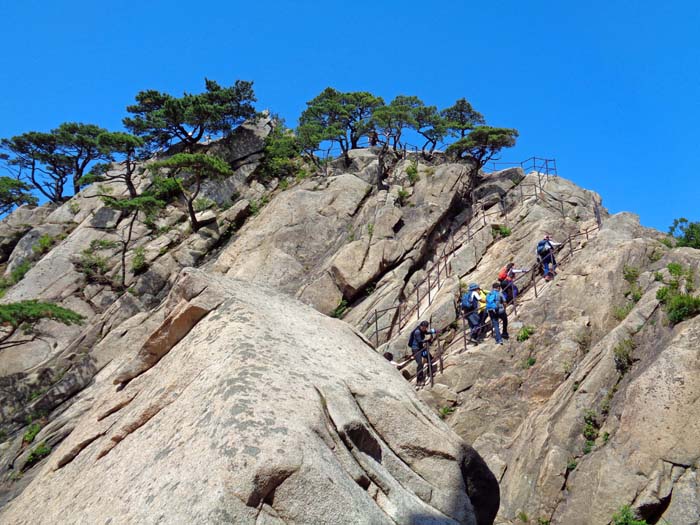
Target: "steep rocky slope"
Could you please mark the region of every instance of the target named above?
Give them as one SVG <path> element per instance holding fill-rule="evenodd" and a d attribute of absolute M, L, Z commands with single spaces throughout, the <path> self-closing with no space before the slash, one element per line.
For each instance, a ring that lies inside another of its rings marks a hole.
<path fill-rule="evenodd" d="M 36 437 L 44 441 L 57 432 L 70 433 L 56 448 L 28 487 L 0 513 L 4 523 L 108 522 L 121 523 L 401 523 L 430 522 L 474 524 L 491 522 L 498 507 L 498 487 L 479 456 L 423 405 L 416 401 L 410 385 L 345 324 L 324 316 L 274 290 L 187 269 L 179 277 L 163 308 L 164 321 L 140 347 L 123 348 L 123 358 L 114 361 L 95 377 L 95 383 Z M 27 451 L 15 460 L 16 467 L 27 461 Z"/>
<path fill-rule="evenodd" d="M 455 433 L 479 451 L 500 483 L 501 503 L 496 523 L 608 523 L 615 510 L 628 503 L 650 523 L 697 524 L 698 492 L 698 317 L 671 326 L 656 294 L 681 266 L 685 285 L 692 289 L 700 260 L 697 250 L 666 248 L 660 233 L 640 227 L 632 214 L 606 215 L 599 196 L 560 178 L 513 169 L 485 175 L 469 197 L 462 193 L 467 166 L 443 158 L 393 157 L 387 189 L 378 188 L 376 151 L 352 150 L 350 167 L 335 161 L 324 173 L 302 180 L 258 182 L 255 173 L 268 123 L 242 127 L 230 143 L 213 145 L 236 169 L 234 177 L 204 190 L 220 206 L 200 213 L 209 224 L 192 234 L 180 205 L 172 204 L 152 225 L 137 220 L 127 260 L 127 294 L 112 285 L 121 265 L 118 244 L 128 224 L 87 189 L 60 207 L 21 208 L 0 223 L 0 263 L 8 276 L 18 267 L 32 266 L 0 302 L 37 298 L 55 301 L 86 316 L 84 325 L 67 327 L 48 320 L 39 324 L 27 343 L 0 351 L 0 513 L 27 521 L 34 500 L 45 500 L 49 517 L 84 513 L 117 522 L 166 521 L 297 520 L 306 512 L 327 523 L 339 507 L 348 523 L 424 520 L 491 523 L 500 492 L 480 459 Z M 559 275 L 552 284 L 529 280 L 511 315 L 511 340 L 502 347 L 489 342 L 465 347 L 456 305 L 461 283 L 490 284 L 506 261 L 532 267 L 534 246 L 546 231 L 566 243 Z M 407 334 L 423 318 L 441 332 L 444 372 L 418 394 L 373 352 L 391 351 L 397 359 L 407 354 Z M 89 277 L 80 269 L 86 259 L 100 258 L 104 271 Z M 147 268 L 132 272 L 135 249 L 141 248 Z M 22 441 L 29 422 L 41 428 L 31 444 Z M 521 326 L 534 326 L 534 334 L 520 343 L 514 338 Z M 53 241 L 46 252 L 33 249 L 43 235 Z M 41 442 L 51 448 L 47 458 L 32 456 Z M 90 488 L 113 479 L 107 495 Z"/>

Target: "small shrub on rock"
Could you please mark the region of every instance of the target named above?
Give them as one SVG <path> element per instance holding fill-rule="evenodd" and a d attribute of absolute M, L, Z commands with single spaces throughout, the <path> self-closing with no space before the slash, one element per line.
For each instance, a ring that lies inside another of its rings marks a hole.
<path fill-rule="evenodd" d="M 145 259 L 145 251 L 143 247 L 139 247 L 134 250 L 134 256 L 132 262 L 132 272 L 136 275 L 140 274 L 144 272 L 148 269 L 148 264 Z"/>
<path fill-rule="evenodd" d="M 409 181 L 411 184 L 415 184 L 419 179 L 418 169 L 418 165 L 416 161 L 412 161 L 406 169 L 406 173 Z"/>
<path fill-rule="evenodd" d="M 31 452 L 28 457 L 26 462 L 23 467 L 23 470 L 25 470 L 37 463 L 42 459 L 50 454 L 52 448 L 44 442 L 42 442 L 35 448 Z"/>
<path fill-rule="evenodd" d="M 23 443 L 31 444 L 36 436 L 41 430 L 41 425 L 38 423 L 32 423 L 24 434 L 23 437 Z"/>
<path fill-rule="evenodd" d="M 42 255 L 46 253 L 50 250 L 53 245 L 55 241 L 51 235 L 47 234 L 44 234 L 38 238 L 36 243 L 32 247 L 33 252 L 38 255 Z"/>
<path fill-rule="evenodd" d="M 343 298 L 335 309 L 331 314 L 331 317 L 336 318 L 341 318 L 347 310 L 348 306 L 347 300 L 344 299 Z"/>
<path fill-rule="evenodd" d="M 624 505 L 626 506 L 621 507 L 619 511 L 613 515 L 612 521 L 612 525 L 647 525 L 647 522 L 644 520 L 637 520 L 628 505 Z"/>
<path fill-rule="evenodd" d="M 520 342 L 523 342 L 529 339 L 529 337 L 535 333 L 535 328 L 532 326 L 526 325 L 521 328 L 517 336 L 517 340 Z"/>
<path fill-rule="evenodd" d="M 635 347 L 634 342 L 630 339 L 625 339 L 613 348 L 613 352 L 616 369 L 620 375 L 624 375 L 630 368 L 633 362 L 632 357 L 632 353 Z"/>

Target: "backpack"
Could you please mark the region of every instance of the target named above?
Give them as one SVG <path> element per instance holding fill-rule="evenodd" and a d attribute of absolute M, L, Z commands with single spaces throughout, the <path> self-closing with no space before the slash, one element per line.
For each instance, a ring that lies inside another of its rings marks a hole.
<path fill-rule="evenodd" d="M 468 292 L 463 295 L 461 301 L 461 305 L 463 309 L 470 310 L 475 310 L 478 306 L 478 300 L 473 296 L 473 292 Z"/>
<path fill-rule="evenodd" d="M 411 332 L 408 342 L 408 347 L 412 349 L 413 348 L 414 338 L 414 337 L 416 330 L 419 330 L 419 326 L 412 331 Z"/>
<path fill-rule="evenodd" d="M 546 255 L 551 251 L 551 247 L 550 243 L 546 240 L 542 239 L 544 240 L 539 241 L 538 245 L 537 246 L 537 254 L 541 256 L 545 256 Z"/>
<path fill-rule="evenodd" d="M 501 308 L 502 297 L 501 292 L 497 290 L 493 290 L 487 295 L 486 302 L 486 309 L 489 311 L 497 311 Z"/>
<path fill-rule="evenodd" d="M 507 280 L 508 274 L 506 267 L 504 267 L 498 275 L 498 277 L 499 281 L 503 281 Z"/>

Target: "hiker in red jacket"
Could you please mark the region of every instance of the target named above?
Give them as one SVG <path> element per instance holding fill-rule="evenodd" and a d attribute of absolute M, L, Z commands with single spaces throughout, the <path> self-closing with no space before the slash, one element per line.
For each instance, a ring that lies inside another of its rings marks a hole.
<path fill-rule="evenodd" d="M 521 269 L 515 268 L 513 262 L 509 262 L 504 268 L 502 268 L 498 276 L 502 291 L 506 297 L 508 303 L 509 302 L 513 301 L 516 297 L 518 293 L 518 289 L 514 282 L 516 273 L 527 273 L 529 269 Z"/>

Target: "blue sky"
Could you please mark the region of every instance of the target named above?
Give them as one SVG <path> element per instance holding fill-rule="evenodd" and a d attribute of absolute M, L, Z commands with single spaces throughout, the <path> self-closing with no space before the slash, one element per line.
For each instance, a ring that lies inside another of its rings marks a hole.
<path fill-rule="evenodd" d="M 0 136 L 5 137 L 32 130 L 47 130 L 65 121 L 91 122 L 119 130 L 125 109 L 139 90 L 152 88 L 177 94 L 202 90 L 205 76 L 227 85 L 238 79 L 254 80 L 260 108 L 269 107 L 293 124 L 307 101 L 329 85 L 341 90 L 368 90 L 389 99 L 398 94 L 417 95 L 427 103 L 444 107 L 465 96 L 485 115 L 489 124 L 520 129 L 519 146 L 505 153 L 503 160 L 518 161 L 534 155 L 556 157 L 560 175 L 602 194 L 605 205 L 613 212 L 628 210 L 639 214 L 643 224 L 665 230 L 676 216 L 700 220 L 697 168 L 700 164 L 700 3 L 696 1 L 625 1 L 558 2 L 550 1 L 450 2 L 376 1 L 332 2 L 245 2 L 212 0 L 201 3 L 148 0 L 140 2 L 42 1 L 27 0 L 3 5 L 4 58 L 0 70 Z"/>

